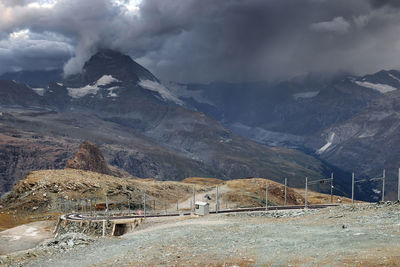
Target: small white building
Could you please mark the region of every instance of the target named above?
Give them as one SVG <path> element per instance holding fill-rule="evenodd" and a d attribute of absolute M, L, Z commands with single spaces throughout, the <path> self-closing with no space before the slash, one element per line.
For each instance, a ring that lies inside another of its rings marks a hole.
<path fill-rule="evenodd" d="M 209 203 L 205 202 L 197 201 L 195 203 L 195 214 L 203 216 L 209 214 Z"/>

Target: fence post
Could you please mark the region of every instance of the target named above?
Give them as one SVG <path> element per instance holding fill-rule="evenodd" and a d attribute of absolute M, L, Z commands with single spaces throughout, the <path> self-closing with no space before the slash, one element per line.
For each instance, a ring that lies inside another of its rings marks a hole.
<path fill-rule="evenodd" d="M 177 200 L 176 205 L 177 211 L 179 211 L 179 205 L 178 207 L 179 203 L 179 200 Z"/>
<path fill-rule="evenodd" d="M 284 206 L 288 205 L 287 204 L 287 178 L 285 178 L 284 193 Z"/>
<path fill-rule="evenodd" d="M 385 190 L 385 168 L 383 171 L 382 186 L 382 202 L 384 202 Z"/>
<path fill-rule="evenodd" d="M 266 193 L 265 191 L 266 197 L 266 204 L 265 209 L 267 212 L 268 208 L 268 189 L 269 185 L 267 179 L 266 182 Z"/>
<path fill-rule="evenodd" d="M 143 205 L 144 213 L 144 217 L 146 217 L 146 193 L 144 193 L 144 201 Z"/>
<path fill-rule="evenodd" d="M 216 212 L 217 214 L 219 209 L 218 200 L 218 186 L 216 186 Z"/>
<path fill-rule="evenodd" d="M 400 169 L 399 167 L 398 174 L 398 201 L 400 201 Z"/>
<path fill-rule="evenodd" d="M 102 237 L 105 237 L 105 221 L 103 218 L 102 225 Z"/>
<path fill-rule="evenodd" d="M 309 207 L 308 206 L 308 177 L 306 177 L 305 188 L 305 208 Z"/>
<path fill-rule="evenodd" d="M 354 171 L 352 174 L 352 204 L 354 204 L 354 192 L 355 178 Z"/>
<path fill-rule="evenodd" d="M 333 178 L 334 180 L 333 176 L 334 178 L 333 173 L 332 171 L 331 176 L 331 190 L 330 195 L 331 199 L 330 200 L 332 204 L 333 202 Z"/>
<path fill-rule="evenodd" d="M 108 198 L 107 194 L 106 193 L 106 216 L 107 218 L 109 213 L 107 212 L 109 212 L 108 207 L 109 209 Z"/>
<path fill-rule="evenodd" d="M 130 196 L 128 196 L 128 216 L 130 213 Z"/>
<path fill-rule="evenodd" d="M 193 185 L 193 196 L 192 206 L 191 209 L 192 207 L 192 211 L 194 211 L 195 201 L 195 185 Z"/>

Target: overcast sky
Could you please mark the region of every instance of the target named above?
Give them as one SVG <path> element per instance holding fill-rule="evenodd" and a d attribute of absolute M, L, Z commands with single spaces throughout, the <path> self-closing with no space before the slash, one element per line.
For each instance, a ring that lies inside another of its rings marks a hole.
<path fill-rule="evenodd" d="M 333 73 L 342 71 L 358 74 L 372 73 L 381 69 L 400 68 L 400 0 L 394 0 L 39 0 L 0 0 L 0 73 L 14 70 L 63 68 L 66 74 L 79 73 L 84 62 L 100 48 L 112 48 L 128 54 L 163 80 L 186 82 L 206 82 L 218 80 L 232 81 L 255 80 L 276 80 L 313 72 Z"/>

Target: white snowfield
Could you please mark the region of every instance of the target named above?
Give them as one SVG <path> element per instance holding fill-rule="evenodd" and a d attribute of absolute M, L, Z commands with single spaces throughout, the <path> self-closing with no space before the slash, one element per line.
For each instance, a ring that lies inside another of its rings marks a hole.
<path fill-rule="evenodd" d="M 304 99 L 316 97 L 319 93 L 319 91 L 306 91 L 308 92 L 304 92 L 293 94 L 293 98 L 296 100 L 300 99 Z"/>
<path fill-rule="evenodd" d="M 393 91 L 397 90 L 398 89 L 389 85 L 383 84 L 376 84 L 368 82 L 365 82 L 355 81 L 356 84 L 363 87 L 375 90 L 383 94 Z"/>
<path fill-rule="evenodd" d="M 85 96 L 89 94 L 95 94 L 101 89 L 100 86 L 105 86 L 111 84 L 111 83 L 120 82 L 119 80 L 110 75 L 103 75 L 101 78 L 94 83 L 85 86 L 80 88 L 67 88 L 68 92 L 69 95 L 73 98 L 80 98 Z M 110 97 L 115 97 L 117 96 L 113 91 L 118 87 L 110 87 L 112 88 L 108 88 Z"/>
<path fill-rule="evenodd" d="M 45 89 L 43 88 L 31 88 L 34 92 L 41 96 L 43 96 L 45 92 Z"/>
<path fill-rule="evenodd" d="M 163 85 L 157 82 L 149 80 L 142 80 L 137 84 L 140 86 L 145 89 L 156 92 L 165 100 L 168 100 L 173 102 L 179 105 L 183 105 L 183 103 L 179 98 L 174 95 Z"/>
<path fill-rule="evenodd" d="M 332 144 L 335 136 L 335 133 L 330 133 L 329 137 L 326 144 L 318 150 L 317 149 L 317 154 L 321 154 L 327 150 Z"/>

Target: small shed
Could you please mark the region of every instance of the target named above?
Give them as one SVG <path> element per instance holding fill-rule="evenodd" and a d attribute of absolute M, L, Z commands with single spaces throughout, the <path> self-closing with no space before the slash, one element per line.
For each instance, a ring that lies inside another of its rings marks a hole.
<path fill-rule="evenodd" d="M 197 201 L 195 203 L 195 214 L 197 215 L 201 215 L 203 216 L 209 214 L 209 203 L 205 202 Z"/>

